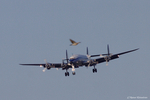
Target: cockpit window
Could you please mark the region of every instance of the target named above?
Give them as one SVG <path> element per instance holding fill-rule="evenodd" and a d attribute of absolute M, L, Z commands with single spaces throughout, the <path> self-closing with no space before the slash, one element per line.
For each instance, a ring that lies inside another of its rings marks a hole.
<path fill-rule="evenodd" d="M 71 58 L 70 56 L 70 59 L 74 59 L 76 58 L 72 56 Z"/>

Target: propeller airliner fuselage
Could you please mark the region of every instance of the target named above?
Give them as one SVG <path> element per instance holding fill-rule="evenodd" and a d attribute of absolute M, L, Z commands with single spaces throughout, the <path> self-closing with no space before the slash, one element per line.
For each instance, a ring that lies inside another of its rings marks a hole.
<path fill-rule="evenodd" d="M 78 68 L 84 66 L 88 67 L 90 66 L 94 66 L 93 71 L 93 73 L 97 72 L 97 69 L 94 67 L 98 64 L 104 62 L 106 62 L 106 65 L 108 65 L 108 62 L 111 60 L 119 58 L 120 55 L 132 52 L 137 50 L 140 48 L 132 50 L 120 53 L 115 54 L 111 54 L 109 51 L 109 45 L 107 45 L 107 49 L 108 53 L 106 54 L 90 55 L 88 53 L 88 47 L 87 50 L 87 55 L 79 55 L 81 54 L 72 55 L 68 60 L 68 54 L 66 49 L 66 59 L 64 59 L 63 58 L 62 63 L 47 63 L 47 61 L 45 60 L 46 63 L 42 64 L 19 64 L 22 65 L 34 66 L 38 66 L 42 67 L 43 65 L 44 69 L 43 71 L 44 73 L 46 69 L 57 68 L 57 69 L 62 68 L 62 70 L 66 70 L 65 75 L 65 76 L 69 76 L 69 74 L 68 69 L 71 68 L 72 68 L 72 74 L 75 75 L 75 68 Z M 91 59 L 91 57 L 97 57 L 98 57 L 98 56 L 101 58 Z M 67 62 L 64 62 L 65 61 Z"/>

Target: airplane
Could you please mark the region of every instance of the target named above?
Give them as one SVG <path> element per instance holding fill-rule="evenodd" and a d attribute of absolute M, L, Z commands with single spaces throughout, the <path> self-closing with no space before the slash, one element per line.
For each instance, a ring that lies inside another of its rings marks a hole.
<path fill-rule="evenodd" d="M 69 45 L 71 46 L 75 46 L 79 44 L 80 43 L 82 42 L 75 42 L 74 40 L 70 39 L 70 42 L 73 43 Z"/>
<path fill-rule="evenodd" d="M 73 55 L 69 58 L 68 59 L 68 54 L 66 49 L 66 59 L 62 59 L 62 63 L 48 63 L 45 59 L 45 63 L 43 64 L 19 64 L 21 65 L 36 66 L 44 67 L 43 73 L 44 72 L 45 72 L 46 69 L 49 70 L 52 68 L 56 68 L 57 69 L 62 68 L 62 70 L 66 70 L 65 75 L 65 76 L 69 76 L 68 68 L 69 70 L 71 67 L 72 71 L 73 76 L 74 75 L 76 74 L 75 72 L 75 68 L 78 68 L 83 66 L 88 67 L 92 66 L 94 67 L 93 69 L 93 73 L 97 73 L 97 68 L 96 70 L 95 66 L 100 63 L 106 62 L 106 65 L 108 65 L 108 63 L 111 59 L 112 60 L 119 58 L 119 56 L 124 54 L 132 52 L 138 50 L 139 48 L 131 50 L 128 51 L 115 54 L 110 53 L 109 49 L 109 45 L 107 45 L 107 54 L 101 54 L 93 55 L 89 55 L 88 50 L 88 46 L 87 48 L 87 52 L 86 50 L 87 55 L 81 55 L 79 54 Z M 101 58 L 92 59 L 90 58 L 93 57 L 99 57 Z M 67 62 L 64 62 L 65 61 Z"/>

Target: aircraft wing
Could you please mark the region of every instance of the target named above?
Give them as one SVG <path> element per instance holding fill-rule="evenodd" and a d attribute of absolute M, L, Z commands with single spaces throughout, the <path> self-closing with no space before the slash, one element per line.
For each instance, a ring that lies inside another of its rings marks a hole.
<path fill-rule="evenodd" d="M 110 60 L 116 59 L 120 57 L 119 56 L 124 54 L 132 52 L 138 50 L 139 48 L 132 50 L 120 53 L 115 54 L 110 56 Z M 100 58 L 94 60 L 98 63 L 106 62 L 105 57 Z"/>
<path fill-rule="evenodd" d="M 132 50 L 120 53 L 114 55 L 121 55 L 132 52 L 138 50 L 139 48 Z"/>
<path fill-rule="evenodd" d="M 21 64 L 19 65 L 31 66 L 44 66 L 46 64 Z"/>
<path fill-rule="evenodd" d="M 105 58 L 103 57 L 101 58 L 100 58 L 94 60 L 98 63 L 106 62 Z M 111 59 L 109 60 L 111 60 L 119 58 L 119 55 L 114 55 L 110 57 Z"/>
<path fill-rule="evenodd" d="M 51 67 L 52 68 L 63 68 L 63 67 L 61 63 L 54 63 L 56 64 L 52 63 L 48 63 Z M 45 64 L 21 64 L 19 65 L 32 66 L 38 66 L 43 67 L 41 66 L 45 67 L 47 65 Z"/>

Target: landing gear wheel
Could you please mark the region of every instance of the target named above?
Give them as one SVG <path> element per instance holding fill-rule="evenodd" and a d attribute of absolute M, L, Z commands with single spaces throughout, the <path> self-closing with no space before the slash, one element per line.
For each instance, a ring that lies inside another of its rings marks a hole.
<path fill-rule="evenodd" d="M 93 70 L 93 73 L 97 72 L 97 69 L 95 67 Z"/>
<path fill-rule="evenodd" d="M 95 67 L 95 71 L 97 74 L 97 69 Z"/>
<path fill-rule="evenodd" d="M 93 74 L 95 71 L 95 69 L 93 69 Z"/>
<path fill-rule="evenodd" d="M 67 72 L 68 77 L 69 76 L 69 72 Z"/>
<path fill-rule="evenodd" d="M 71 73 L 74 75 L 77 73 L 73 72 Z"/>
<path fill-rule="evenodd" d="M 69 76 L 69 72 L 65 72 L 65 76 Z"/>

